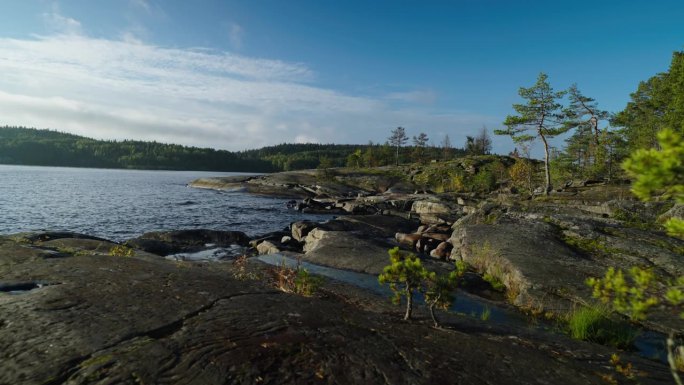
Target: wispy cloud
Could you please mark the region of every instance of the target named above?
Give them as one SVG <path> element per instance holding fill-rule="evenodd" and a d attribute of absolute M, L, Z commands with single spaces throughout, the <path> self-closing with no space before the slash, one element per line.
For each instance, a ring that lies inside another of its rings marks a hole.
<path fill-rule="evenodd" d="M 316 86 L 314 72 L 304 64 L 247 57 L 230 53 L 205 50 L 157 47 L 135 39 L 114 40 L 96 39 L 62 30 L 62 34 L 22 40 L 0 37 L 0 123 L 54 128 L 92 137 L 117 139 L 132 138 L 225 148 L 234 150 L 292 141 L 364 143 L 369 140 L 384 141 L 390 129 L 399 125 L 425 132 L 437 139 L 448 132 L 454 143 L 483 124 L 492 124 L 492 117 L 467 114 L 438 114 L 428 110 L 410 109 L 404 104 L 394 105 L 391 99 L 351 95 Z"/>
<path fill-rule="evenodd" d="M 147 0 L 129 0 L 129 3 L 132 8 L 134 8 L 142 10 L 148 12 L 148 13 L 152 11 L 152 8 L 150 4 Z"/>
<path fill-rule="evenodd" d="M 387 94 L 386 97 L 387 99 L 410 103 L 431 104 L 435 102 L 437 98 L 436 92 L 429 90 L 415 90 L 413 91 L 399 92 L 395 92 Z"/>
<path fill-rule="evenodd" d="M 43 21 L 47 29 L 48 30 L 54 33 L 67 34 L 82 34 L 82 27 L 80 22 L 70 17 L 63 16 L 60 12 L 58 4 L 56 2 L 51 5 L 51 10 L 42 14 Z"/>

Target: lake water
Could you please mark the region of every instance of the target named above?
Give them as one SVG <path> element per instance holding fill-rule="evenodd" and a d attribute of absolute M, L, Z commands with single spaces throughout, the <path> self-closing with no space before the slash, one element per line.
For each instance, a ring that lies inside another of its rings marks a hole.
<path fill-rule="evenodd" d="M 239 230 L 253 236 L 282 229 L 293 221 L 305 219 L 324 220 L 331 216 L 309 215 L 286 209 L 286 199 L 260 197 L 237 192 L 225 192 L 187 187 L 188 182 L 201 177 L 235 175 L 239 173 L 94 169 L 0 165 L 0 235 L 41 229 L 66 230 L 98 236 L 117 241 L 123 241 L 149 231 L 203 228 L 219 230 Z"/>

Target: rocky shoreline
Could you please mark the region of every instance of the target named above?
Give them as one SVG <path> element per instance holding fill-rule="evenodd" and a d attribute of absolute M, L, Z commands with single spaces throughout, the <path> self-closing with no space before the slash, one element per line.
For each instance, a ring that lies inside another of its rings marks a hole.
<path fill-rule="evenodd" d="M 387 263 L 386 249 L 399 245 L 435 262 L 465 261 L 483 275 L 487 274 L 503 284 L 509 301 L 525 311 L 552 316 L 561 316 L 577 306 L 592 303 L 591 289 L 585 283 L 588 278 L 601 276 L 610 267 L 646 266 L 652 269 L 661 282 L 684 275 L 684 241 L 667 236 L 657 224 L 673 215 L 682 216 L 683 207 L 666 203 L 642 203 L 631 195 L 628 184 L 608 185 L 597 182 L 569 185 L 547 197 L 527 197 L 502 189 L 489 194 L 439 194 L 423 191 L 415 184 L 402 180 L 392 182 L 393 175 L 411 172 L 404 168 L 397 172 L 357 171 L 337 171 L 339 176 L 331 181 L 321 181 L 313 170 L 249 177 L 238 182 L 221 178 L 196 180 L 190 185 L 219 189 L 240 188 L 264 194 L 287 197 L 287 190 L 308 191 L 305 199 L 293 206 L 302 211 L 340 214 L 339 218 L 322 224 L 295 221 L 287 231 L 263 237 L 252 244 L 262 255 L 284 251 L 301 253 L 303 260 L 327 266 L 374 274 L 379 274 Z M 662 313 L 653 316 L 646 326 L 658 331 L 681 333 L 684 327 L 677 315 Z M 343 194 L 333 196 L 331 190 Z"/>
<path fill-rule="evenodd" d="M 234 263 L 190 262 L 170 257 L 218 248 L 236 248 L 238 253 L 283 254 L 322 266 L 375 275 L 388 263 L 387 249 L 396 246 L 419 253 L 430 270 L 450 270 L 455 260 L 463 260 L 471 266 L 466 289 L 495 303 L 510 304 L 536 317 L 560 317 L 574 307 L 593 301 L 585 280 L 612 266 L 648 265 L 663 280 L 684 274 L 684 242 L 666 236 L 656 225 L 659 216 L 681 215 L 681 207 L 661 203 L 647 205 L 630 198 L 627 185 L 570 186 L 547 197 L 524 197 L 503 188 L 491 194 L 435 194 L 404 177 L 413 171 L 401 168 L 380 170 L 336 170 L 335 177 L 322 180 L 318 171 L 196 180 L 190 186 L 294 198 L 293 209 L 336 214 L 336 218 L 325 223 L 295 222 L 288 229 L 250 239 L 240 231 L 190 230 L 148 233 L 120 245 L 104 239 L 66 232 L 26 233 L 0 237 L 0 342 L 0 383 L 24 384 L 135 383 L 416 383 L 605 384 L 607 380 L 628 381 L 609 361 L 617 349 L 575 340 L 558 333 L 489 323 L 474 317 L 443 313 L 444 328 L 434 329 L 422 308 L 413 322 L 400 321 L 400 311 L 382 297 L 352 285 L 328 279 L 314 296 L 306 297 L 276 290 L 267 278 L 270 267 L 251 258 L 247 266 L 251 279 L 238 274 Z M 623 350 L 620 359 L 633 365 L 640 384 L 664 384 L 672 382 L 666 365 Z M 675 313 L 658 312 L 647 326 L 653 330 L 683 332 Z M 493 278 L 505 288 L 494 287 Z"/>

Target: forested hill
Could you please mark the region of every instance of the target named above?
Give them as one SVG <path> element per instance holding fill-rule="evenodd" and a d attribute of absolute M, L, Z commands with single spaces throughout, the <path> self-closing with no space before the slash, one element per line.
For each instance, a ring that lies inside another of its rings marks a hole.
<path fill-rule="evenodd" d="M 19 127 L 7 127 L 0 127 L 0 164 L 7 164 L 109 168 L 188 170 L 228 171 L 268 172 L 278 170 L 268 161 L 251 158 L 243 158 L 229 151 L 141 141 L 111 141 L 97 140 L 60 132 Z"/>
<path fill-rule="evenodd" d="M 394 148 L 388 145 L 371 144 L 365 145 L 321 144 L 285 144 L 238 152 L 132 140 L 116 141 L 97 140 L 61 132 L 20 127 L 0 127 L 0 164 L 111 168 L 256 172 L 271 172 L 351 165 L 378 166 L 392 164 L 396 161 Z M 455 148 L 422 147 L 417 153 L 415 147 L 404 147 L 400 153 L 399 162 L 413 161 L 417 154 L 424 159 L 434 159 L 462 154 L 463 150 Z"/>

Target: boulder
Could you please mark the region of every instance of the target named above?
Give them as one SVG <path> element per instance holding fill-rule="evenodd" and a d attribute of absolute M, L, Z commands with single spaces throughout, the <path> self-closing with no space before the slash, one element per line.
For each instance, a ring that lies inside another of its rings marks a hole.
<path fill-rule="evenodd" d="M 448 203 L 441 201 L 424 200 L 414 201 L 410 211 L 416 214 L 420 217 L 421 222 L 429 224 L 452 223 L 463 215 L 463 211 L 461 207 L 457 205 Z"/>
<path fill-rule="evenodd" d="M 445 241 L 440 243 L 437 247 L 430 252 L 429 255 L 434 258 L 442 260 L 446 260 L 450 255 L 451 249 L 452 249 L 452 245 Z"/>
<path fill-rule="evenodd" d="M 400 243 L 405 245 L 413 249 L 418 241 L 420 240 L 422 234 L 416 233 L 407 234 L 403 233 L 396 233 L 395 235 L 395 239 Z"/>
<path fill-rule="evenodd" d="M 516 305 L 522 307 L 560 310 L 572 308 L 572 299 L 590 299 L 592 290 L 584 283 L 588 277 L 601 275 L 604 268 L 576 252 L 557 237 L 554 227 L 544 222 L 529 222 L 527 223 L 507 223 L 492 225 L 481 224 L 464 226 L 455 230 L 449 241 L 453 246 L 451 259 L 461 259 L 473 266 L 480 272 L 494 276 L 506 286 L 509 299 Z M 564 300 L 555 294 L 559 292 L 568 293 L 569 297 Z"/>
<path fill-rule="evenodd" d="M 381 239 L 369 238 L 368 235 L 350 231 L 331 231 L 320 228 L 310 231 L 305 240 L 303 260 L 313 263 L 331 267 L 378 275 L 389 262 L 388 249 L 392 248 L 394 245 Z"/>
<path fill-rule="evenodd" d="M 279 252 L 281 251 L 278 246 L 274 243 L 268 240 L 265 240 L 257 244 L 256 248 L 259 255 L 280 253 Z"/>
<path fill-rule="evenodd" d="M 416 244 L 415 248 L 417 252 L 421 253 L 428 254 L 440 244 L 440 241 L 432 238 L 426 237 L 421 237 L 419 241 Z"/>
<path fill-rule="evenodd" d="M 234 245 L 247 246 L 250 240 L 245 233 L 238 231 L 222 231 L 201 229 L 152 232 L 146 233 L 139 237 L 127 241 L 126 244 L 132 247 L 163 256 L 176 253 L 198 251 L 206 248 L 208 244 L 218 247 L 223 247 Z"/>
<path fill-rule="evenodd" d="M 293 238 L 298 241 L 303 241 L 307 234 L 318 225 L 314 222 L 308 221 L 298 221 L 294 222 L 290 225 L 292 237 Z"/>

